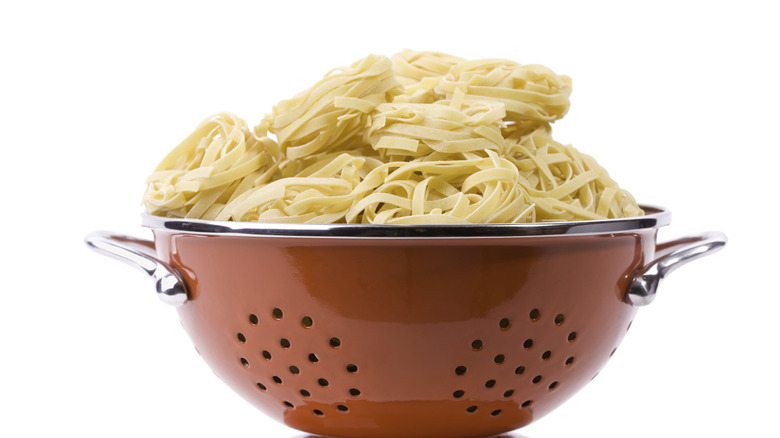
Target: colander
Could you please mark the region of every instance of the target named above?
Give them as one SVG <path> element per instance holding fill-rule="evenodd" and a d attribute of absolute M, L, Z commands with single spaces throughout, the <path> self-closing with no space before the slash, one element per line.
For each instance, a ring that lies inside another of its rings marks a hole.
<path fill-rule="evenodd" d="M 721 248 L 727 241 L 722 233 L 708 232 L 656 245 L 657 228 L 670 223 L 670 212 L 660 207 L 644 206 L 646 215 L 628 219 L 538 224 L 406 226 L 261 224 L 170 219 L 143 215 L 142 223 L 153 230 L 154 242 L 107 232 L 94 232 L 85 239 L 91 248 L 137 266 L 156 280 L 157 291 L 166 302 L 177 305 L 179 316 L 197 351 L 219 377 L 238 394 L 270 417 L 301 431 L 333 437 L 484 437 L 518 429 L 550 412 L 592 380 L 615 351 L 630 326 L 638 307 L 652 302 L 658 282 L 674 268 Z"/>

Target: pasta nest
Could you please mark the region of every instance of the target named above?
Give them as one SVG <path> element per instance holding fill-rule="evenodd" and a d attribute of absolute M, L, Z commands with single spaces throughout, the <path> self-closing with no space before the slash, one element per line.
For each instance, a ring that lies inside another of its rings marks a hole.
<path fill-rule="evenodd" d="M 232 113 L 219 113 L 209 117 L 165 157 L 148 179 L 143 201 L 146 211 L 159 216 L 213 220 L 312 223 L 404 224 L 517 223 L 605 219 L 637 216 L 643 213 L 630 193 L 620 188 L 593 158 L 553 139 L 551 124 L 567 114 L 572 80 L 540 65 L 523 65 L 504 59 L 468 60 L 437 52 L 421 52 L 406 50 L 389 58 L 372 54 L 347 67 L 332 70 L 310 88 L 279 104 L 254 128 Z"/>

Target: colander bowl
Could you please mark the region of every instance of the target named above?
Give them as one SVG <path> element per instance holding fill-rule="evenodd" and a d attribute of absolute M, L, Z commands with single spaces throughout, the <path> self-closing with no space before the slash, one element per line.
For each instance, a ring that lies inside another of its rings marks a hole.
<path fill-rule="evenodd" d="M 156 280 L 157 291 L 166 302 L 176 305 L 180 319 L 198 352 L 221 380 L 265 414 L 295 429 L 319 435 L 339 437 L 484 437 L 518 429 L 549 413 L 591 381 L 619 346 L 639 306 L 652 302 L 658 282 L 674 268 L 721 248 L 727 240 L 723 233 L 709 232 L 657 245 L 657 229 L 670 223 L 670 213 L 661 207 L 642 206 L 648 214 L 630 219 L 542 224 L 450 226 L 279 225 L 179 220 L 143 215 L 143 224 L 153 230 L 154 242 L 105 232 L 94 232 L 85 239 L 91 248 L 139 267 Z"/>

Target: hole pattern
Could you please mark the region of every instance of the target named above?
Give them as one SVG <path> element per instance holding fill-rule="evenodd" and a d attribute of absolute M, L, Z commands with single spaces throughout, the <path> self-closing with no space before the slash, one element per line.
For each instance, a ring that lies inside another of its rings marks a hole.
<path fill-rule="evenodd" d="M 537 385 L 545 379 L 542 374 L 533 373 L 533 379 L 527 380 L 511 378 L 502 373 L 514 371 L 513 376 L 525 375 L 529 368 L 533 370 L 542 365 L 538 360 L 548 361 L 554 356 L 553 349 L 545 349 L 539 356 L 535 355 L 531 356 L 522 352 L 537 348 L 542 349 L 546 341 L 542 341 L 538 347 L 535 342 L 533 333 L 528 333 L 524 324 L 546 321 L 535 327 L 550 327 L 550 320 L 557 328 L 569 322 L 563 313 L 544 313 L 550 316 L 545 316 L 539 308 L 533 308 L 528 313 L 528 319 L 520 318 L 514 320 L 520 324 L 513 324 L 512 315 L 508 315 L 493 323 L 494 330 L 508 332 L 506 336 L 521 336 L 525 329 L 527 337 L 522 341 L 522 349 L 510 351 L 497 351 L 496 346 L 490 343 L 488 338 L 479 338 L 470 340 L 470 350 L 477 352 L 487 352 L 493 363 L 499 365 L 510 362 L 511 368 L 495 368 L 497 374 L 493 376 L 484 376 L 484 390 L 490 390 L 496 387 L 499 380 L 504 387 L 501 391 L 504 399 L 519 398 L 524 394 L 523 385 Z M 301 397 L 298 401 L 303 404 L 306 399 L 311 398 L 315 399 L 319 391 L 332 391 L 330 381 L 325 377 L 319 377 L 315 375 L 317 384 L 316 391 L 299 387 L 295 388 L 291 398 L 282 402 L 284 406 L 290 409 L 295 409 L 297 396 Z M 278 346 L 265 349 L 259 348 L 262 357 L 267 361 L 271 361 L 272 357 L 271 351 L 277 348 L 272 355 L 281 354 L 290 349 L 295 341 L 295 335 L 291 330 L 289 337 L 284 333 L 285 337 L 280 337 Z M 298 330 L 307 330 L 315 327 L 313 317 L 306 315 L 298 318 L 293 317 L 289 323 Z M 271 319 L 266 321 L 261 325 L 281 323 L 283 327 L 289 324 L 284 322 L 284 311 L 278 307 L 273 307 L 270 311 Z M 245 345 L 254 343 L 258 343 L 256 337 L 249 338 L 251 334 L 243 330 L 234 332 L 239 344 Z M 330 362 L 331 355 L 320 356 L 316 349 L 307 355 L 309 367 L 321 362 L 321 357 Z M 328 338 L 327 346 L 322 347 L 337 350 L 344 344 L 342 338 L 335 336 Z M 306 366 L 302 367 L 298 364 L 287 365 L 289 372 L 293 375 L 301 375 L 310 372 Z M 551 391 L 560 386 L 560 381 L 555 379 L 555 375 L 547 375 L 546 390 Z M 455 376 L 463 376 L 467 374 L 469 364 L 467 360 L 465 364 L 459 364 L 454 367 Z M 351 363 L 343 363 L 342 373 L 353 374 L 358 373 L 358 365 Z M 451 389 L 451 396 L 456 399 L 465 399 L 467 388 Z M 255 382 L 257 390 L 261 393 L 272 393 L 277 390 L 267 387 L 263 382 Z M 257 313 L 250 313 L 248 317 L 249 326 L 255 327 L 261 324 Z M 564 356 L 564 352 L 559 354 L 565 358 L 562 365 L 569 367 L 573 365 L 576 359 L 574 355 Z M 352 397 L 358 397 L 362 395 L 362 391 L 355 387 L 347 387 L 346 392 Z M 479 411 L 479 403 L 466 406 L 464 411 L 468 414 L 474 414 Z M 569 343 L 576 341 L 578 335 L 577 331 L 571 330 L 564 336 Z M 322 417 L 328 415 L 327 409 L 311 409 L 311 415 Z M 248 368 L 250 365 L 250 356 L 239 358 L 240 366 Z M 342 413 L 350 412 L 347 404 L 337 404 L 335 410 Z M 277 375 L 272 375 L 271 380 L 278 385 L 283 385 L 283 379 Z M 533 405 L 533 399 L 527 399 L 521 403 L 521 408 L 527 408 Z M 495 417 L 501 415 L 502 409 L 488 409 L 491 416 Z M 486 359 L 482 354 L 474 357 L 481 357 Z M 334 369 L 325 367 L 320 369 Z M 261 368 L 266 365 L 259 364 Z M 546 386 L 541 386 L 543 391 Z M 516 363 L 520 360 L 522 364 Z"/>
<path fill-rule="evenodd" d="M 476 373 L 486 372 L 494 375 L 472 376 L 485 378 L 483 391 L 494 391 L 500 381 L 502 399 L 516 399 L 522 409 L 534 406 L 534 395 L 542 391 L 552 391 L 560 386 L 560 376 L 554 374 L 563 370 L 554 366 L 551 372 L 549 362 L 557 357 L 567 358 L 557 363 L 570 368 L 575 362 L 575 356 L 562 351 L 566 346 L 577 338 L 578 333 L 570 329 L 561 333 L 560 342 L 546 336 L 537 337 L 540 330 L 556 330 L 560 327 L 570 325 L 570 320 L 565 314 L 552 311 L 544 311 L 540 308 L 533 308 L 527 311 L 528 320 L 514 315 L 507 315 L 493 322 L 493 330 L 507 333 L 502 336 L 518 337 L 516 350 L 499 351 L 491 341 L 490 336 L 472 339 L 466 343 L 470 351 L 487 353 L 487 358 L 481 354 L 460 364 L 454 364 L 452 378 L 474 373 L 473 369 L 480 370 Z M 451 388 L 451 397 L 460 400 L 466 399 L 468 390 L 472 398 L 479 399 L 480 395 L 471 393 L 471 388 Z M 475 414 L 480 410 L 479 403 L 465 406 L 465 414 Z M 489 371 L 484 362 L 490 360 L 496 365 L 511 363 L 510 368 L 496 367 Z M 503 410 L 492 408 L 486 410 L 493 417 L 500 416 Z M 517 378 L 529 374 L 529 378 Z M 480 361 L 483 365 L 474 368 Z M 501 345 L 507 345 L 503 340 Z"/>
<path fill-rule="evenodd" d="M 261 361 L 258 377 L 261 381 L 255 381 L 254 386 L 259 393 L 279 397 L 279 391 L 291 384 L 285 382 L 277 370 L 271 366 L 279 360 L 289 360 L 296 356 L 288 356 L 287 351 L 294 351 L 293 347 L 297 334 L 305 330 L 316 329 L 313 317 L 308 315 L 285 319 L 285 312 L 279 307 L 270 307 L 264 311 L 249 313 L 244 323 L 246 328 L 233 332 L 238 345 L 255 352 L 266 361 Z M 308 399 L 317 400 L 318 394 L 335 390 L 328 376 L 315 376 L 317 385 L 313 388 L 294 388 L 281 402 L 286 408 L 293 409 L 306 403 Z M 303 363 L 289 363 L 285 365 L 291 376 L 308 376 L 304 381 L 309 381 L 316 365 L 320 371 L 327 369 L 333 370 L 334 363 L 322 369 L 318 364 L 323 360 L 332 361 L 333 357 L 315 349 L 306 355 Z M 276 328 L 288 328 L 289 332 L 279 332 L 282 336 L 278 337 L 278 344 L 263 344 L 262 336 L 255 336 L 249 332 L 272 324 Z M 344 375 L 354 375 L 359 369 L 356 363 L 346 362 L 336 365 Z M 345 339 L 333 335 L 322 348 L 336 350 L 343 346 Z M 352 397 L 360 397 L 363 393 L 358 387 L 347 387 L 341 389 Z M 249 368 L 252 356 L 242 354 L 238 359 L 240 366 Z M 310 411 L 312 416 L 325 417 L 328 413 L 327 409 L 319 407 Z M 335 406 L 334 411 L 345 413 L 350 410 L 346 402 Z M 270 389 L 262 380 L 268 377 L 275 385 Z M 270 314 L 271 318 L 262 321 L 257 315 Z M 299 378 L 290 377 L 291 381 Z"/>

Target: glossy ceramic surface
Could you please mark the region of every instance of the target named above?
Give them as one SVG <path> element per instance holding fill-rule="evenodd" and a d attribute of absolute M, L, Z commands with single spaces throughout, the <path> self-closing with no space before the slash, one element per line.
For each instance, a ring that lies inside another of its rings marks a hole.
<path fill-rule="evenodd" d="M 226 384 L 261 411 L 293 428 L 320 435 L 343 437 L 484 437 L 517 429 L 549 413 L 595 377 L 621 343 L 643 298 L 630 300 L 626 292 L 725 243 L 725 235 L 686 238 L 656 246 L 657 227 L 668 224 L 668 212 L 661 210 L 635 221 L 609 221 L 583 233 L 579 223 L 546 227 L 501 227 L 501 233 L 468 232 L 451 238 L 438 227 L 422 227 L 410 236 L 356 235 L 321 227 L 252 226 L 238 230 L 224 224 L 144 218 L 154 231 L 155 243 L 103 235 L 86 239 L 91 246 L 143 269 L 152 277 L 177 283 L 157 292 L 174 296 L 181 322 L 203 359 Z"/>
<path fill-rule="evenodd" d="M 504 240 L 434 241 L 327 241 L 290 238 L 222 237 L 157 233 L 157 245 L 162 257 L 180 269 L 190 289 L 189 303 L 179 308 L 180 319 L 201 355 L 223 381 L 263 412 L 296 429 L 329 436 L 376 437 L 486 436 L 516 429 L 548 413 L 595 377 L 622 339 L 637 309 L 622 300 L 631 273 L 652 257 L 654 231 L 616 236 L 583 236 L 568 238 L 509 238 Z"/>

